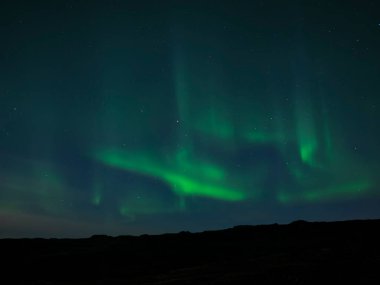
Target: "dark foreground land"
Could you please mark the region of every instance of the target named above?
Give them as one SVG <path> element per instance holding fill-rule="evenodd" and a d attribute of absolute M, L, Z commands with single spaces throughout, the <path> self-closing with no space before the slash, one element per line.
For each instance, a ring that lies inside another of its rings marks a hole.
<path fill-rule="evenodd" d="M 163 284 L 324 284 L 380 284 L 380 220 L 355 221 L 320 223 L 312 223 L 300 221 L 287 225 L 241 226 L 226 230 L 198 233 L 185 233 L 135 237 L 129 236 L 112 237 L 96 236 L 86 239 L 38 239 L 0 240 L 1 266 L 2 284 Z"/>

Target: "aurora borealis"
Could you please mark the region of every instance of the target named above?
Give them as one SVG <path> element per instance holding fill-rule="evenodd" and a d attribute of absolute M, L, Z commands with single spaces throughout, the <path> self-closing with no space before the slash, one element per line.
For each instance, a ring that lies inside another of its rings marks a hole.
<path fill-rule="evenodd" d="M 172 232 L 184 230 L 196 231 L 229 227 L 240 224 L 283 223 L 298 219 L 329 220 L 380 218 L 379 176 L 380 162 L 380 80 L 380 2 L 368 1 L 111 1 L 2 1 L 0 5 L 0 177 L 0 237 L 40 236 L 77 237 L 100 233 L 111 235 Z"/>

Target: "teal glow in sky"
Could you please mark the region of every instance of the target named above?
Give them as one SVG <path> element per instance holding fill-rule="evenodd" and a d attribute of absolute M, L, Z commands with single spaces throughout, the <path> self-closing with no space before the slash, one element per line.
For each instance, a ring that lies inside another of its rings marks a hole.
<path fill-rule="evenodd" d="M 378 1 L 296 1 L 112 1 L 37 1 L 3 1 L 0 5 L 0 27 L 2 35 L 0 54 L 0 237 L 78 237 L 101 233 L 111 235 L 172 232 L 184 230 L 196 231 L 223 228 L 241 224 L 283 223 L 298 219 L 313 220 L 334 220 L 368 218 L 379 218 L 380 120 L 379 110 L 380 34 Z"/>

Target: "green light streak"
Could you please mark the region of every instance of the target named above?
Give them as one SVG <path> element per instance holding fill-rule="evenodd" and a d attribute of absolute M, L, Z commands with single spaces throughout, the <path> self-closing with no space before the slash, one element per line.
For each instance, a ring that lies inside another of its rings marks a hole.
<path fill-rule="evenodd" d="M 310 91 L 308 87 L 303 87 L 296 91 L 295 98 L 295 114 L 297 137 L 297 141 L 299 149 L 299 153 L 301 158 L 304 163 L 314 167 L 318 167 L 318 162 L 316 158 L 316 153 L 319 147 L 319 144 L 316 127 L 317 127 L 314 116 L 313 103 L 310 97 L 311 97 Z"/>
<path fill-rule="evenodd" d="M 174 168 L 180 169 L 188 175 L 192 175 L 199 176 L 200 174 L 211 180 L 218 180 L 220 181 L 225 179 L 226 175 L 224 170 L 216 165 L 203 161 L 200 159 L 194 159 L 195 154 L 184 148 L 182 148 L 175 154 L 177 164 L 173 165 Z"/>
<path fill-rule="evenodd" d="M 216 110 L 213 108 L 207 112 L 202 114 L 195 119 L 194 124 L 194 129 L 199 132 L 204 134 L 208 134 L 217 138 L 225 140 L 230 140 L 233 136 L 235 131 L 231 120 L 229 120 L 227 115 L 222 113 L 220 109 Z"/>
<path fill-rule="evenodd" d="M 91 200 L 93 204 L 97 206 L 100 205 L 102 198 L 102 189 L 101 185 L 97 183 L 98 184 L 95 184 L 94 190 L 92 198 L 92 200 Z"/>
<path fill-rule="evenodd" d="M 278 193 L 277 197 L 278 201 L 284 204 L 289 204 L 299 202 L 316 202 L 328 200 L 333 200 L 342 197 L 355 197 L 363 195 L 368 192 L 368 191 L 373 184 L 368 181 L 359 181 L 361 182 L 356 182 L 336 185 L 321 189 L 304 191 L 300 193 L 292 193 L 282 192 Z"/>
<path fill-rule="evenodd" d="M 177 105 L 178 118 L 181 125 L 181 129 L 179 134 L 182 139 L 184 137 L 183 130 L 189 131 L 193 131 L 215 137 L 219 139 L 230 140 L 234 133 L 233 121 L 229 118 L 230 111 L 223 103 L 220 99 L 225 96 L 224 89 L 219 86 L 219 81 L 211 75 L 217 71 L 210 71 L 202 81 L 203 85 L 199 85 L 199 78 L 191 76 L 196 72 L 189 62 L 186 61 L 187 56 L 183 55 L 180 50 L 176 50 L 173 60 L 174 68 L 174 86 Z M 191 140 L 191 136 L 187 136 L 186 140 L 181 140 L 182 145 L 185 141 L 188 147 Z"/>
<path fill-rule="evenodd" d="M 220 199 L 228 201 L 238 201 L 244 199 L 244 194 L 219 186 L 211 184 L 200 182 L 185 176 L 175 174 L 171 173 L 166 173 L 163 178 L 172 185 L 173 189 L 177 194 L 181 194 L 191 196 L 202 196 L 216 199 Z"/>
<path fill-rule="evenodd" d="M 297 124 L 298 136 L 298 141 L 300 156 L 303 162 L 311 166 L 317 166 L 317 161 L 315 160 L 315 156 L 318 146 L 318 142 L 315 131 L 315 127 L 313 121 L 312 115 L 307 112 L 302 115 L 302 112 L 298 114 Z"/>
<path fill-rule="evenodd" d="M 154 162 L 142 156 L 133 155 L 116 151 L 104 151 L 95 154 L 95 158 L 107 165 L 118 168 L 143 174 L 150 176 L 156 177 L 169 184 L 174 192 L 179 195 L 190 196 L 199 196 L 228 201 L 237 201 L 245 199 L 245 194 L 241 191 L 226 186 L 225 175 L 222 170 L 209 164 L 198 161 L 192 163 L 187 161 L 182 157 L 182 153 L 176 155 L 180 157 L 179 162 L 169 168 L 165 163 Z"/>
<path fill-rule="evenodd" d="M 315 166 L 316 162 L 315 163 L 314 157 L 316 152 L 317 146 L 316 140 L 313 138 L 305 136 L 305 137 L 301 135 L 300 138 L 300 155 L 303 162 L 308 164 L 311 165 Z"/>

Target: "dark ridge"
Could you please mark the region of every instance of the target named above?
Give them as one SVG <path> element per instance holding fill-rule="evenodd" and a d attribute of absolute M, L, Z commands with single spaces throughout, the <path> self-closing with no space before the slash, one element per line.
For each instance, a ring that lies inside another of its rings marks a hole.
<path fill-rule="evenodd" d="M 185 232 L 174 234 L 111 237 L 106 235 L 96 235 L 83 239 L 0 239 L 0 248 L 3 262 L 2 273 L 4 284 L 162 284 L 270 284 L 274 283 L 297 284 L 319 284 L 326 282 L 352 284 L 377 284 L 380 280 L 378 272 L 380 265 L 380 220 L 356 220 L 339 222 L 316 222 L 296 221 L 287 225 L 265 225 L 255 226 L 243 225 L 224 230 L 195 233 Z"/>

